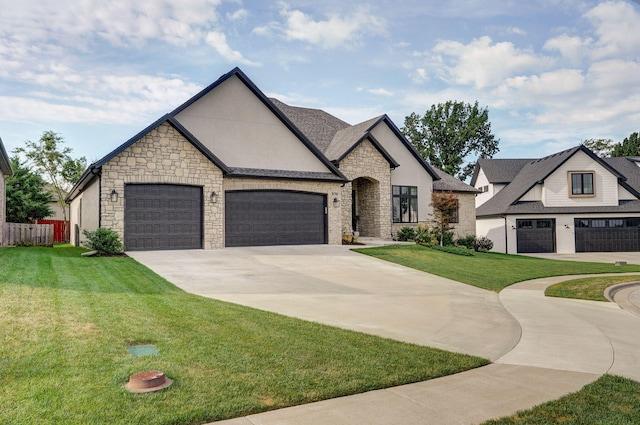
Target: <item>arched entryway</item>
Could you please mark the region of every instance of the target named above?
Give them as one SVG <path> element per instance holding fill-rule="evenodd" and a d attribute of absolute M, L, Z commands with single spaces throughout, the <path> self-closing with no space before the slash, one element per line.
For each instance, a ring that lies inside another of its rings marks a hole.
<path fill-rule="evenodd" d="M 380 182 L 370 177 L 361 177 L 352 181 L 352 195 L 351 204 L 352 208 L 351 221 L 353 230 L 358 231 L 360 236 L 369 237 L 381 237 L 380 230 Z"/>

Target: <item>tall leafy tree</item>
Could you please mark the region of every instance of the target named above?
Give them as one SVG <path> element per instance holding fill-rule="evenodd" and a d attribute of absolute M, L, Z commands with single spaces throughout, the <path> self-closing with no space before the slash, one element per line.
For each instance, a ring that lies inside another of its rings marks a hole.
<path fill-rule="evenodd" d="M 449 101 L 433 106 L 422 116 L 414 112 L 405 118 L 404 125 L 402 129 L 403 133 L 426 161 L 448 173 L 464 180 L 472 174 L 478 158 L 492 158 L 499 150 L 498 146 L 499 140 L 491 133 L 491 124 L 488 117 L 488 108 L 480 108 L 477 101 L 473 105 L 458 101 Z"/>
<path fill-rule="evenodd" d="M 8 222 L 17 223 L 32 223 L 37 220 L 48 216 L 52 213 L 48 204 L 54 200 L 51 195 L 46 189 L 46 182 L 37 174 L 31 171 L 28 166 L 20 162 L 19 158 L 15 156 L 11 158 L 12 168 L 14 172 L 13 176 L 7 178 L 6 183 L 6 204 L 7 214 L 6 218 Z"/>
<path fill-rule="evenodd" d="M 63 218 L 66 224 L 67 218 L 67 210 L 64 200 L 68 191 L 79 178 L 86 166 L 86 158 L 82 157 L 75 159 L 72 156 L 72 149 L 64 145 L 65 141 L 60 135 L 52 131 L 45 131 L 37 142 L 25 141 L 25 147 L 15 149 L 15 153 L 22 153 L 33 166 L 53 187 L 55 200 L 61 207 L 63 214 Z"/>
<path fill-rule="evenodd" d="M 613 150 L 611 155 L 614 157 L 637 156 L 640 156 L 640 136 L 638 132 L 631 133 L 631 135 L 624 139 L 622 143 L 616 144 Z"/>
<path fill-rule="evenodd" d="M 587 139 L 582 142 L 582 145 L 586 147 L 592 151 L 600 157 L 610 157 L 616 145 L 616 143 L 611 139 Z"/>

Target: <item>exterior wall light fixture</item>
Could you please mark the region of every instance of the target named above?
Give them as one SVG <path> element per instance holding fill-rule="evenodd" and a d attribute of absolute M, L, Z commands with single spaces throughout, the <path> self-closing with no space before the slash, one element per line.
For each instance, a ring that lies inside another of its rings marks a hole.
<path fill-rule="evenodd" d="M 110 194 L 110 198 L 111 202 L 117 202 L 118 200 L 118 192 L 114 189 L 113 189 Z"/>
<path fill-rule="evenodd" d="M 339 205 L 339 199 L 336 197 L 334 197 L 333 202 L 333 206 L 337 208 Z"/>
<path fill-rule="evenodd" d="M 212 191 L 210 195 L 210 202 L 213 204 L 217 203 L 217 198 L 218 196 L 215 191 Z"/>

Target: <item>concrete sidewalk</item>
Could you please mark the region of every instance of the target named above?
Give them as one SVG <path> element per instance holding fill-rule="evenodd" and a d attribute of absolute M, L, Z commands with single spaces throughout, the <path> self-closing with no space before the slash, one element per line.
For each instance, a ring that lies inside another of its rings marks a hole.
<path fill-rule="evenodd" d="M 472 424 L 507 415 L 578 390 L 606 372 L 640 380 L 640 318 L 612 303 L 546 298 L 543 291 L 548 285 L 572 278 L 565 276 L 518 283 L 497 294 L 350 252 L 342 247 L 267 247 L 261 248 L 161 253 L 136 253 L 132 256 L 186 290 L 208 296 L 307 319 L 371 333 L 491 358 L 495 364 L 443 378 L 278 410 L 220 422 L 227 425 L 345 424 Z M 640 296 L 636 291 L 630 291 L 629 298 Z M 327 272 L 328 263 L 333 272 Z"/>

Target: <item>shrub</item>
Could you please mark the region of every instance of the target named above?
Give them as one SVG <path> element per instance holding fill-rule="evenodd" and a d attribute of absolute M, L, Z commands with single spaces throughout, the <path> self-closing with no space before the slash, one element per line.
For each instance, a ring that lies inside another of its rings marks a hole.
<path fill-rule="evenodd" d="M 438 243 L 438 241 L 435 235 L 435 231 L 427 225 L 419 225 L 415 230 L 415 234 L 414 241 L 418 244 L 429 247 L 434 245 Z"/>
<path fill-rule="evenodd" d="M 493 242 L 489 239 L 485 237 L 481 237 L 476 239 L 475 246 L 475 250 L 481 252 L 485 252 L 490 251 L 493 247 Z"/>
<path fill-rule="evenodd" d="M 453 246 L 454 244 L 454 232 L 452 231 L 446 231 L 443 238 L 442 243 L 443 246 Z M 438 229 L 434 229 L 434 233 L 439 245 L 441 239 L 440 232 Z"/>
<path fill-rule="evenodd" d="M 454 243 L 458 246 L 462 246 L 466 248 L 471 250 L 475 249 L 476 238 L 475 235 L 469 235 L 462 238 L 457 239 Z"/>
<path fill-rule="evenodd" d="M 471 256 L 475 255 L 473 250 L 467 248 L 448 245 L 446 246 L 435 245 L 430 248 L 440 251 L 453 254 L 465 256 Z"/>
<path fill-rule="evenodd" d="M 88 240 L 83 243 L 83 245 L 92 250 L 97 251 L 98 255 L 114 255 L 121 254 L 124 250 L 123 244 L 121 242 L 117 233 L 111 229 L 103 228 L 99 228 L 92 232 L 83 229 L 83 233 Z"/>
<path fill-rule="evenodd" d="M 411 241 L 415 239 L 415 229 L 412 227 L 405 226 L 407 227 L 402 227 L 397 233 L 397 237 L 398 241 Z"/>

